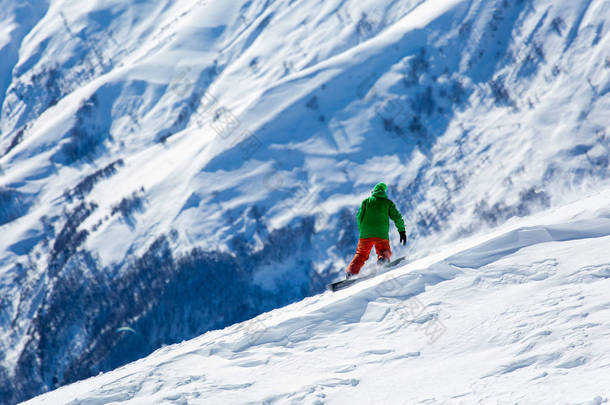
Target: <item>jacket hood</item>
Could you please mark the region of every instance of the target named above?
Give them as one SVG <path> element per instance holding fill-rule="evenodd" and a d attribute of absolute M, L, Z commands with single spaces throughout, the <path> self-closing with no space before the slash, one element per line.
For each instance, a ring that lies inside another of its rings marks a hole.
<path fill-rule="evenodd" d="M 376 197 L 380 197 L 387 198 L 387 194 L 386 193 L 387 189 L 387 185 L 385 183 L 381 182 L 375 186 L 373 190 L 372 195 Z"/>

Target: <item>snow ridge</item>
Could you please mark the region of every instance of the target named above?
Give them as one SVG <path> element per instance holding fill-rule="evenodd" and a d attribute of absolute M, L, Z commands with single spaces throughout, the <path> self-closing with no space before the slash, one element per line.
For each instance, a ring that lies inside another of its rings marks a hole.
<path fill-rule="evenodd" d="M 610 392 L 603 376 L 610 359 L 604 344 L 610 332 L 606 322 L 610 309 L 605 293 L 610 282 L 610 264 L 606 255 L 610 236 L 610 216 L 600 216 L 599 208 L 608 209 L 608 191 L 566 207 L 505 225 L 494 233 L 464 240 L 439 252 L 335 293 L 326 292 L 222 330 L 209 332 L 195 339 L 158 350 L 146 358 L 119 369 L 51 392 L 25 403 L 29 404 L 64 403 L 231 403 L 325 403 L 460 404 L 499 402 L 594 404 L 607 403 Z"/>

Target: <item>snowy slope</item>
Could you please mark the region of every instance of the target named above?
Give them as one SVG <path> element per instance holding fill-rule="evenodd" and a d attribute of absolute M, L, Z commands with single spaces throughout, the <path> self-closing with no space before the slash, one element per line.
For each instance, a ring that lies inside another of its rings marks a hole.
<path fill-rule="evenodd" d="M 0 233 L 0 395 L 12 403 L 145 356 L 157 348 L 224 327 L 316 293 L 341 272 L 357 243 L 354 210 L 375 183 L 383 179 L 406 219 L 411 244 L 394 252 L 423 258 L 438 246 L 503 224 L 506 220 L 572 201 L 608 185 L 608 77 L 610 70 L 607 1 L 362 0 L 232 1 L 38 1 L 18 2 L 0 1 Z M 137 331 L 137 338 L 117 330 L 126 325 Z"/>
<path fill-rule="evenodd" d="M 606 404 L 610 396 L 609 380 L 610 356 L 608 349 L 610 302 L 607 291 L 610 286 L 609 248 L 610 244 L 610 191 L 526 220 L 513 221 L 493 233 L 448 246 L 440 252 L 336 293 L 327 292 L 220 331 L 207 332 L 202 337 L 160 349 L 146 358 L 100 376 L 64 387 L 25 403 L 30 404 L 143 404 L 257 404 L 266 403 L 333 404 L 510 404 Z"/>

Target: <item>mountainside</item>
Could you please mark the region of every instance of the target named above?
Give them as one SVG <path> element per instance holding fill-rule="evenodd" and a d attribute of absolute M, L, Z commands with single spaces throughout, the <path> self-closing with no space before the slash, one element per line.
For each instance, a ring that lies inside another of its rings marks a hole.
<path fill-rule="evenodd" d="M 446 246 L 442 251 L 335 293 L 326 292 L 222 330 L 209 332 L 193 340 L 159 349 L 148 357 L 111 372 L 57 390 L 26 402 L 30 404 L 86 404 L 109 403 L 132 404 L 428 404 L 563 404 L 602 405 L 610 399 L 608 376 L 610 357 L 608 349 L 610 302 L 607 292 L 610 285 L 610 265 L 607 252 L 610 241 L 610 194 L 608 190 L 594 197 L 524 220 L 514 221 L 490 234 Z"/>
<path fill-rule="evenodd" d="M 356 208 L 378 180 L 387 182 L 390 195 L 404 215 L 410 241 L 407 249 L 395 248 L 394 256 L 425 257 L 439 246 L 503 224 L 507 220 L 564 204 L 608 187 L 610 46 L 607 21 L 610 5 L 607 1 L 349 0 L 124 1 L 110 0 L 87 2 L 1 0 L 0 5 L 0 233 L 0 399 L 10 404 L 138 359 L 161 347 L 239 322 L 319 292 L 342 271 L 357 245 Z M 395 247 L 398 235 L 390 230 Z"/>

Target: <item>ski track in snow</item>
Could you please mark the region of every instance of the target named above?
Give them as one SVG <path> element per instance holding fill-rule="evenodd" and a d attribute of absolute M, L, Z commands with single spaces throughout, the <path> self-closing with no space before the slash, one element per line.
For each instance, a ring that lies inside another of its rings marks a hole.
<path fill-rule="evenodd" d="M 338 404 L 347 403 L 418 404 L 531 403 L 542 404 L 600 404 L 608 402 L 610 358 L 606 345 L 610 336 L 610 296 L 610 217 L 595 215 L 607 206 L 609 191 L 574 204 L 504 226 L 493 233 L 445 247 L 439 252 L 334 293 L 327 292 L 222 330 L 209 332 L 196 339 L 160 349 L 146 358 L 103 375 L 70 385 L 31 400 L 25 404 L 105 404 L 109 403 L 188 404 Z"/>

